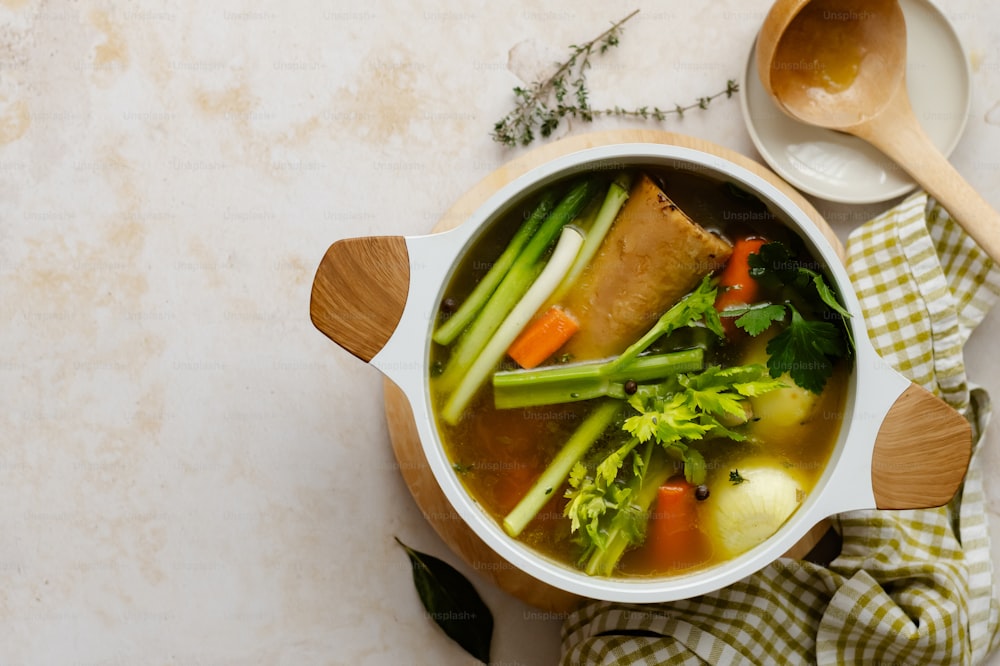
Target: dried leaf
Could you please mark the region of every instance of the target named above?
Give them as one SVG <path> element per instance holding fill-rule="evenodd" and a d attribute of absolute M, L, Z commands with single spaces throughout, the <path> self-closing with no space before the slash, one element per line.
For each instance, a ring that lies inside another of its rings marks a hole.
<path fill-rule="evenodd" d="M 439 625 L 446 634 L 460 645 L 470 654 L 485 663 L 489 663 L 493 624 L 492 614 L 481 598 L 473 585 L 458 571 L 447 563 L 435 557 L 413 550 L 397 538 L 397 542 L 405 549 L 412 566 L 414 584 L 427 614 Z"/>

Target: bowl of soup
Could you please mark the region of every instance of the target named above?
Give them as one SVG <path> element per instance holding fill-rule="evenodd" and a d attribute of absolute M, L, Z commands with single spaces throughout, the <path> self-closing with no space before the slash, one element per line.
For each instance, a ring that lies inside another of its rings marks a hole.
<path fill-rule="evenodd" d="M 314 282 L 311 315 L 318 329 L 393 380 L 409 401 L 421 446 L 435 480 L 459 518 L 508 564 L 553 587 L 585 597 L 632 602 L 667 601 L 711 592 L 758 570 L 784 553 L 823 518 L 847 510 L 941 505 L 956 492 L 968 460 L 970 433 L 964 419 L 881 361 L 869 342 L 859 303 L 833 246 L 805 213 L 769 181 L 717 155 L 680 146 L 636 143 L 596 147 L 557 157 L 503 186 L 456 229 L 427 236 L 345 238 L 329 248 Z"/>

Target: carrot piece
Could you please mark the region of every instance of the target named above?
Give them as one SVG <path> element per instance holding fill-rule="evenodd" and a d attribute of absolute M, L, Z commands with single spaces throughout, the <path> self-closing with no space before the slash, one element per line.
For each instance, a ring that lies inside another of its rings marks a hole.
<path fill-rule="evenodd" d="M 735 241 L 732 254 L 720 274 L 718 285 L 720 289 L 715 302 L 715 308 L 720 312 L 728 308 L 752 304 L 757 300 L 759 289 L 758 282 L 750 275 L 749 256 L 758 252 L 767 241 L 762 238 L 741 238 Z M 735 325 L 733 317 L 723 317 L 722 322 L 728 338 L 732 338 L 739 330 Z"/>
<path fill-rule="evenodd" d="M 651 570 L 659 572 L 690 568 L 709 559 L 711 547 L 703 532 L 698 528 L 698 501 L 695 496 L 695 487 L 679 475 L 668 479 L 660 488 L 646 528 L 646 539 L 642 548 L 646 565 Z"/>
<path fill-rule="evenodd" d="M 498 477 L 492 487 L 493 498 L 498 511 L 503 514 L 509 513 L 526 494 L 533 484 L 539 472 L 526 465 L 508 461 L 505 465 L 501 462 L 503 471 Z"/>
<path fill-rule="evenodd" d="M 541 316 L 527 326 L 514 341 L 508 349 L 508 355 L 522 367 L 527 369 L 536 367 L 557 351 L 579 328 L 577 320 L 560 307 L 552 306 Z"/>

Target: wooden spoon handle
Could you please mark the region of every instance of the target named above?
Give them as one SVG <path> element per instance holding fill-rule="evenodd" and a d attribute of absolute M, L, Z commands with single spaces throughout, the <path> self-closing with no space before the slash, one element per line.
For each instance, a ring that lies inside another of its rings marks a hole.
<path fill-rule="evenodd" d="M 331 245 L 318 267 L 312 288 L 310 314 L 315 327 L 342 347 L 367 363 L 380 351 L 393 334 L 400 319 L 407 299 L 410 277 L 409 257 L 404 236 L 381 236 L 344 239 Z"/>
<path fill-rule="evenodd" d="M 996 263 L 1000 264 L 1000 215 L 962 176 L 939 150 L 924 131 L 911 108 L 905 86 L 900 86 L 885 110 L 870 120 L 847 130 L 878 148 L 894 161 L 942 205 L 988 255 Z"/>
<path fill-rule="evenodd" d="M 877 509 L 911 509 L 941 506 L 951 500 L 962 483 L 970 460 L 972 440 L 971 427 L 964 417 L 931 393 L 912 383 L 895 402 L 882 423 L 876 439 L 872 462 L 872 481 Z"/>

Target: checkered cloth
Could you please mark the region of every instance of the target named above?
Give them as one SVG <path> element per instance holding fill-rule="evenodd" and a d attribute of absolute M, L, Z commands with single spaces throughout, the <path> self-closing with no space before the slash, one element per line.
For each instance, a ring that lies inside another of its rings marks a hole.
<path fill-rule="evenodd" d="M 995 598 L 980 453 L 976 446 L 962 491 L 949 506 L 928 510 L 850 512 L 831 519 L 844 541 L 840 555 L 828 565 L 781 558 L 757 573 L 713 594 L 667 604 L 637 605 L 588 601 L 565 620 L 562 630 L 562 663 L 568 666 L 607 664 L 908 664 L 959 665 L 980 663 L 999 643 L 1000 604 Z M 984 391 L 968 385 L 961 347 L 1000 294 L 1000 272 L 936 202 L 919 193 L 853 232 L 847 246 L 847 267 L 861 303 L 872 340 L 884 358 L 912 380 L 937 394 L 969 417 L 975 428 L 977 446 L 989 418 L 989 400 Z"/>

